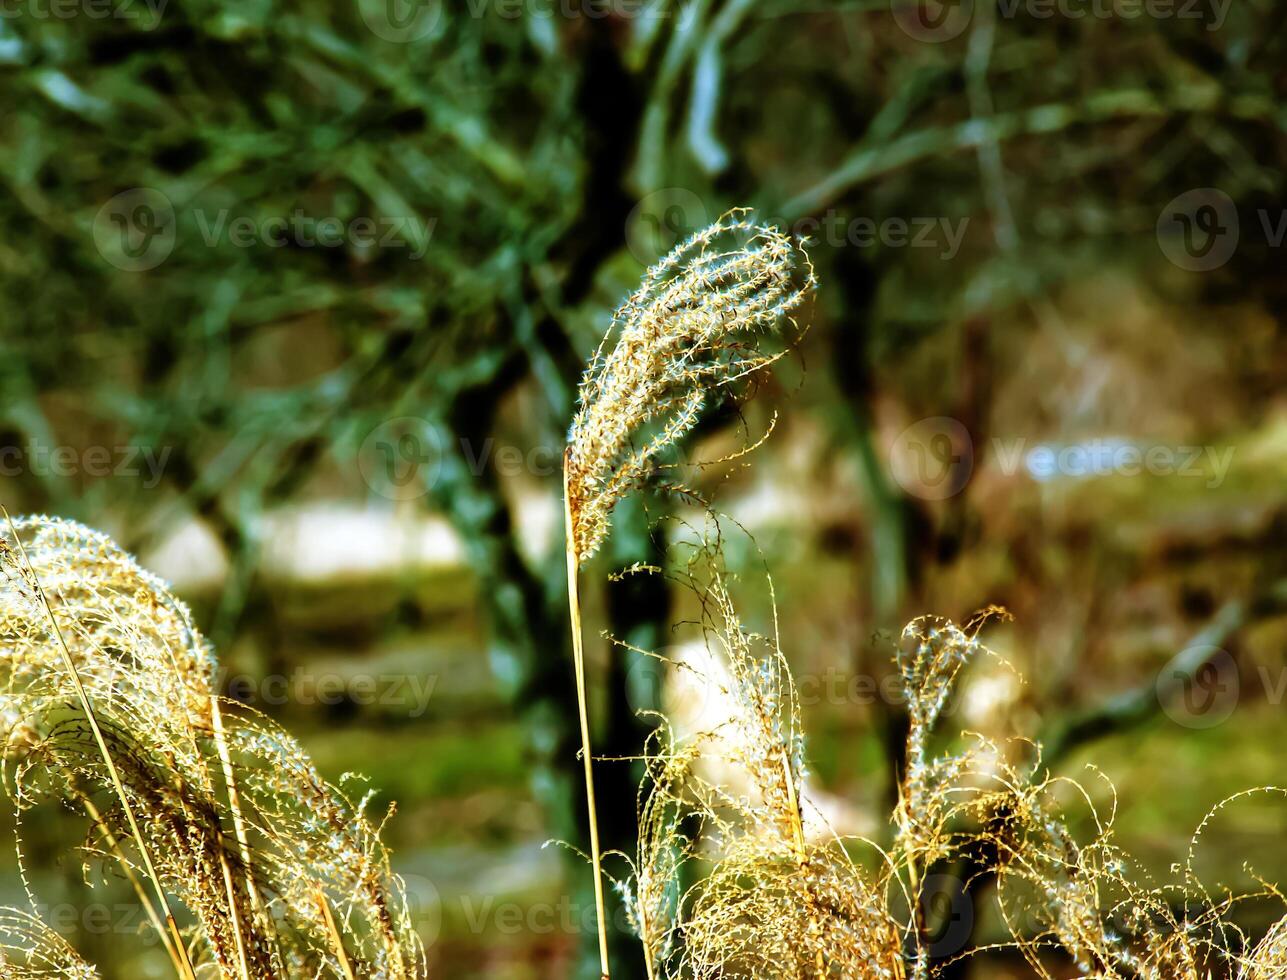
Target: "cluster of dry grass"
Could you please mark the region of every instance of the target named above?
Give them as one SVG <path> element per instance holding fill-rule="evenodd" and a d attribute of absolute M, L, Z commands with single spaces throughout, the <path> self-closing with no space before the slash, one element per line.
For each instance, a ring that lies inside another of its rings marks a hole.
<path fill-rule="evenodd" d="M 1000 744 L 969 733 L 941 734 L 940 716 L 962 671 L 981 657 L 994 656 L 978 638 L 993 609 L 962 627 L 946 620 L 925 617 L 906 626 L 894 654 L 910 713 L 898 805 L 890 815 L 893 846 L 803 830 L 826 822 L 805 819 L 807 773 L 797 698 L 778 636 L 751 634 L 735 611 L 717 543 L 703 541 L 693 552 L 705 575 L 694 576 L 691 562 L 678 579 L 699 591 L 708 648 L 723 670 L 706 680 L 733 709 L 727 722 L 677 738 L 664 717 L 651 744 L 639 800 L 639 850 L 626 858 L 629 873 L 616 882 L 647 958 L 649 977 L 679 980 L 816 978 L 925 980 L 979 951 L 966 933 L 953 936 L 946 951 L 927 879 L 956 874 L 994 900 L 1010 937 L 1004 944 L 1024 954 L 1034 976 L 1052 979 L 1067 970 L 1103 980 L 1266 980 L 1287 977 L 1287 916 L 1256 944 L 1235 924 L 1232 914 L 1240 902 L 1283 899 L 1268 883 L 1254 894 L 1212 894 L 1194 871 L 1202 827 L 1171 883 L 1149 883 L 1114 841 L 1112 813 L 1098 813 L 1082 786 L 1044 773 L 1035 746 Z M 1089 810 L 1096 833 L 1080 841 L 1071 828 L 1075 802 Z"/>
<path fill-rule="evenodd" d="M 797 334 L 791 315 L 815 285 L 812 267 L 801 247 L 775 228 L 754 223 L 744 210 L 734 210 L 680 244 L 646 273 L 638 290 L 616 311 L 612 325 L 585 370 L 578 394 L 579 407 L 570 429 L 563 465 L 568 591 L 602 977 L 610 976 L 602 870 L 594 787 L 578 585 L 581 565 L 596 552 L 610 530 L 612 509 L 627 493 L 646 485 L 681 490 L 658 479 L 669 465 L 663 455 L 695 426 L 704 407 L 718 395 L 730 395 L 783 355 L 764 351 L 759 341 L 788 325 Z"/>
<path fill-rule="evenodd" d="M 651 269 L 587 368 L 565 459 L 568 578 L 603 975 L 609 975 L 602 888 L 604 858 L 619 860 L 628 871 L 610 880 L 624 903 L 652 980 L 774 979 L 925 980 L 974 951 L 966 935 L 947 956 L 932 949 L 936 914 L 927 904 L 927 879 L 955 868 L 995 896 L 1010 939 L 1038 976 L 1052 978 L 1052 953 L 1083 976 L 1120 980 L 1287 979 L 1287 916 L 1256 943 L 1232 922 L 1237 902 L 1280 895 L 1267 883 L 1257 896 L 1212 895 L 1193 871 L 1200 834 L 1169 885 L 1144 883 L 1113 839 L 1112 814 L 1099 814 L 1081 787 L 1043 772 L 1037 747 L 966 735 L 943 739 L 943 711 L 964 670 L 990 653 L 978 637 L 996 609 L 964 624 L 924 617 L 906 626 L 893 654 L 909 716 L 891 846 L 809 830 L 807 755 L 798 696 L 773 612 L 768 635 L 749 630 L 735 603 L 736 578 L 725 566 L 720 519 L 681 540 L 677 568 L 628 571 L 670 575 L 699 599 L 701 634 L 719 672 L 703 679 L 732 709 L 711 729 L 678 735 L 663 715 L 647 748 L 635 854 L 601 855 L 598 845 L 577 585 L 583 562 L 604 542 L 614 505 L 633 488 L 659 484 L 664 453 L 692 428 L 710 399 L 731 392 L 782 355 L 759 343 L 774 332 L 799 335 L 791 315 L 814 285 L 812 269 L 799 245 L 733 211 Z M 86 861 L 112 867 L 130 881 L 179 978 L 421 977 L 427 970 L 398 879 L 364 804 L 324 781 L 291 735 L 218 695 L 217 662 L 185 606 L 106 537 L 74 523 L 35 516 L 10 523 L 0 535 L 0 736 L 5 786 L 20 818 L 56 802 L 84 816 Z M 28 886 L 29 909 L 0 910 L 0 977 L 95 977 L 97 972 L 37 917 L 38 899 Z M 1070 828 L 1069 799 L 1090 807 L 1097 833 L 1080 841 Z"/>
<path fill-rule="evenodd" d="M 817 978 L 924 980 L 976 951 L 964 935 L 949 954 L 935 952 L 926 878 L 955 868 L 995 895 L 1013 947 L 1022 952 L 1036 975 L 1048 978 L 1061 960 L 1085 977 L 1196 980 L 1224 975 L 1247 980 L 1287 977 L 1286 917 L 1256 946 L 1229 917 L 1237 902 L 1279 895 L 1268 884 L 1257 896 L 1213 897 L 1197 878 L 1192 851 L 1168 887 L 1143 883 L 1113 839 L 1112 814 L 1099 814 L 1080 785 L 1043 772 L 1037 746 L 999 744 L 979 736 L 940 737 L 943 710 L 965 667 L 989 653 L 978 638 L 981 628 L 1004 610 L 987 609 L 962 627 L 943 619 L 921 618 L 907 625 L 893 655 L 909 714 L 898 805 L 891 815 L 892 847 L 826 833 L 806 835 L 805 751 L 798 699 L 776 626 L 768 637 L 746 629 L 735 605 L 717 517 L 707 532 L 689 536 L 680 570 L 630 569 L 670 575 L 698 596 L 707 651 L 719 669 L 701 680 L 734 708 L 713 730 L 675 737 L 670 720 L 659 714 L 639 798 L 639 840 L 634 855 L 617 855 L 630 871 L 614 881 L 643 949 L 649 977 L 682 980 Z M 566 458 L 569 556 L 579 687 L 584 701 L 575 573 L 608 533 L 611 508 L 629 491 L 646 483 L 673 490 L 655 477 L 658 455 L 693 427 L 707 400 L 776 360 L 756 345 L 757 334 L 788 319 L 815 282 L 806 256 L 773 229 L 757 228 L 735 212 L 683 245 L 649 272 L 640 291 L 628 301 L 587 369 Z M 1070 828 L 1069 799 L 1089 806 L 1098 834 L 1079 842 Z M 731 232 L 755 238 L 722 251 L 711 245 Z M 602 860 L 596 842 L 591 861 L 598 886 Z M 585 778 L 593 802 L 588 735 Z"/>

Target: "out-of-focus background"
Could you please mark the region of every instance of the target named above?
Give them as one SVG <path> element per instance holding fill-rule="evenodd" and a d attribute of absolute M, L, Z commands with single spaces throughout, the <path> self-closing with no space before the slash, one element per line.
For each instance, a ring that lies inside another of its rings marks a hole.
<path fill-rule="evenodd" d="M 548 839 L 582 839 L 563 584 L 559 460 L 581 365 L 644 268 L 687 233 L 738 204 L 808 240 L 820 281 L 806 340 L 741 413 L 716 414 L 689 444 L 707 458 L 781 421 L 747 465 L 696 473 L 695 483 L 751 532 L 775 578 L 784 644 L 801 688 L 815 800 L 842 831 L 887 840 L 901 706 L 889 695 L 886 635 L 920 612 L 959 617 L 998 602 L 1016 617 L 988 635 L 1015 670 L 981 667 L 950 711 L 952 727 L 1039 738 L 1052 771 L 1082 778 L 1103 806 L 1112 800 L 1088 761 L 1116 784 L 1118 840 L 1163 878 L 1210 807 L 1238 789 L 1287 780 L 1280 746 L 1287 737 L 1287 398 L 1284 5 L 1261 0 L 892 0 L 342 0 L 1 0 L 0 5 L 0 500 L 11 512 L 55 512 L 109 531 L 190 601 L 226 666 L 228 693 L 286 722 L 330 776 L 365 773 L 378 809 L 398 801 L 387 830 L 437 977 L 512 980 L 594 975 L 587 874 Z M 668 647 L 685 602 L 657 578 L 606 582 L 613 567 L 665 558 L 667 535 L 655 522 L 684 505 L 656 496 L 620 509 L 613 541 L 585 575 L 596 745 L 606 756 L 636 753 L 648 728 L 636 709 L 687 710 L 673 679 L 598 639 L 602 630 L 649 649 Z M 162 976 L 165 962 L 131 931 L 129 892 L 114 881 L 90 887 L 54 820 L 25 830 L 48 859 L 28 872 L 75 944 L 114 977 Z M 1287 804 L 1256 796 L 1224 811 L 1197 850 L 1208 881 L 1248 889 L 1254 872 L 1287 883 Z M 599 780 L 607 845 L 630 848 L 637 769 L 605 762 Z M 1000 953 L 956 968 L 963 977 L 1025 976 Z M 979 942 L 1000 937 L 983 901 L 963 910 Z M 0 899 L 22 901 L 12 857 L 0 869 Z M 755 578 L 755 549 L 732 543 L 728 563 Z M 107 927 L 75 910 L 119 894 Z M 622 939 L 616 976 L 638 968 Z"/>

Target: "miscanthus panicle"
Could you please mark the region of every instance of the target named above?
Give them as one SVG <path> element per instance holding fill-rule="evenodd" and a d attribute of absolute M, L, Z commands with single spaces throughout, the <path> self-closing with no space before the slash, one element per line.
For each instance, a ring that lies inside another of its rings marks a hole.
<path fill-rule="evenodd" d="M 56 800 L 86 817 L 85 863 L 105 862 L 129 879 L 181 976 L 252 978 L 343 976 L 410 978 L 424 975 L 423 957 L 398 880 L 363 805 L 323 779 L 293 737 L 266 719 L 222 702 L 217 693 L 215 657 L 185 606 L 105 536 L 68 521 L 37 517 L 18 520 L 0 539 L 0 694 L 5 784 L 21 822 L 33 809 Z M 0 971 L 50 946 L 40 930 L 0 934 Z M 172 898 L 192 922 L 181 931 L 166 926 Z M 38 898 L 27 889 L 33 912 Z"/>
<path fill-rule="evenodd" d="M 649 979 L 665 975 L 677 949 L 682 876 L 685 865 L 692 859 L 692 838 L 684 828 L 691 802 L 684 789 L 692 776 L 691 766 L 698 752 L 696 745 L 678 746 L 664 722 L 650 735 L 644 759 L 646 773 L 637 798 L 638 825 L 636 854 L 612 854 L 624 861 L 629 873 L 624 879 L 613 877 L 614 889 L 620 897 L 631 928 L 640 941 Z"/>
<path fill-rule="evenodd" d="M 731 391 L 782 356 L 761 344 L 766 335 L 786 331 L 788 341 L 799 331 L 791 316 L 814 286 L 813 268 L 801 247 L 775 228 L 754 223 L 745 210 L 734 210 L 682 243 L 646 273 L 639 288 L 617 310 L 610 329 L 591 358 L 579 389 L 579 407 L 570 429 L 565 463 L 576 560 L 581 563 L 595 552 L 608 532 L 612 508 L 621 498 L 647 480 L 663 452 L 694 427 L 704 407 L 721 393 Z"/>
<path fill-rule="evenodd" d="M 1284 980 L 1287 976 L 1287 917 L 1278 921 L 1255 948 L 1240 976 L 1248 980 Z"/>

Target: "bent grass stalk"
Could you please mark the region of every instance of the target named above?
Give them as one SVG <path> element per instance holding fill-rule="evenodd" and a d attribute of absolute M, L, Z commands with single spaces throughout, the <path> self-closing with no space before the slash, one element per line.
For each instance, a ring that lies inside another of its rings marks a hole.
<path fill-rule="evenodd" d="M 25 547 L 7 510 L 0 505 L 0 511 L 8 525 L 24 563 L 32 576 L 35 593 L 48 618 L 52 632 L 56 639 L 65 666 L 126 818 L 143 862 L 146 874 L 154 890 L 173 939 L 179 975 L 187 980 L 195 980 L 195 974 L 167 897 L 157 874 L 120 776 L 66 642 L 47 596 L 27 555 Z"/>

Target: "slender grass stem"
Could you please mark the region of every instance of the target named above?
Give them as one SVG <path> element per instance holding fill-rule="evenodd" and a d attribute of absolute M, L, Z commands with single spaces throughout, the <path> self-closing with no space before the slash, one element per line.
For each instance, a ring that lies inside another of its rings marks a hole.
<path fill-rule="evenodd" d="M 807 853 L 803 825 L 803 817 L 801 804 L 787 751 L 782 752 L 782 764 L 789 805 L 792 818 L 792 829 L 798 864 L 803 873 L 807 868 Z M 820 980 L 827 976 L 825 956 L 819 949 L 815 955 L 815 964 Z"/>
<path fill-rule="evenodd" d="M 220 864 L 228 900 L 231 921 L 238 958 L 241 980 L 250 980 L 250 973 L 237 906 L 234 882 L 223 845 L 223 837 L 220 833 L 217 843 Z"/>
<path fill-rule="evenodd" d="M 266 937 L 272 935 L 271 917 L 266 914 L 254 877 L 248 835 L 235 779 L 233 767 L 217 692 L 212 692 L 210 699 L 211 721 L 215 745 L 223 774 L 232 819 L 235 838 L 244 869 L 244 880 L 253 916 Z M 239 949 L 243 946 L 239 931 L 237 939 Z M 233 907 L 234 922 L 239 924 Z"/>
<path fill-rule="evenodd" d="M 319 885 L 316 892 L 318 903 L 326 924 L 337 957 L 346 980 L 355 980 L 355 975 L 346 951 L 329 903 L 323 891 Z"/>
<path fill-rule="evenodd" d="M 567 460 L 565 452 L 564 489 L 568 599 L 574 660 L 581 742 L 588 815 L 602 980 L 608 980 L 610 974 L 607 933 L 596 803 L 594 790 L 591 745 L 587 705 L 582 629 L 578 590 L 579 562 L 576 549 Z"/>

